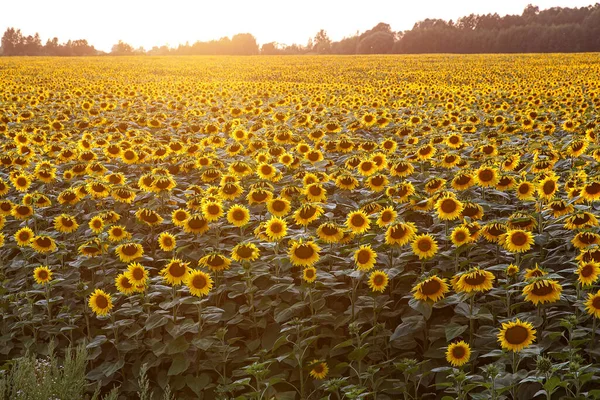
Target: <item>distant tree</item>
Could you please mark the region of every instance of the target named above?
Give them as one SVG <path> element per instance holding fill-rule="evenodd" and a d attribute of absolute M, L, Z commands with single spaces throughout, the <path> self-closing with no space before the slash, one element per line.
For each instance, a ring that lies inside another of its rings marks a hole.
<path fill-rule="evenodd" d="M 383 31 L 376 31 L 363 38 L 358 44 L 357 49 L 357 54 L 386 54 L 391 52 L 394 45 L 394 36 L 392 33 Z"/>
<path fill-rule="evenodd" d="M 329 54 L 331 51 L 331 45 L 332 41 L 331 40 L 324 29 L 322 29 L 314 36 L 314 45 L 313 49 L 316 53 L 321 54 Z"/>
<path fill-rule="evenodd" d="M 280 53 L 276 43 L 274 42 L 269 42 L 271 43 L 266 43 L 261 46 L 261 50 L 260 53 L 263 55 L 275 55 Z"/>
<path fill-rule="evenodd" d="M 120 41 L 116 44 L 112 46 L 111 53 L 113 55 L 131 55 L 135 52 L 134 51 L 133 47 L 129 44 L 126 43 L 121 40 L 118 40 Z"/>
<path fill-rule="evenodd" d="M 255 55 L 259 53 L 259 48 L 255 38 L 252 34 L 248 33 L 235 34 L 231 39 L 231 48 L 232 54 L 241 55 Z"/>
<path fill-rule="evenodd" d="M 5 32 L 2 37 L 1 42 L 2 47 L 3 51 L 3 55 L 10 56 L 15 55 L 19 55 L 23 54 L 23 47 L 24 39 L 20 29 L 17 29 L 10 27 Z"/>

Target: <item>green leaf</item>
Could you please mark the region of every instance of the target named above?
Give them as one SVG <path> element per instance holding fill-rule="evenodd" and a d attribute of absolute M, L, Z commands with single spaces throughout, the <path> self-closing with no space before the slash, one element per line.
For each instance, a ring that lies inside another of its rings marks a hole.
<path fill-rule="evenodd" d="M 445 329 L 446 342 L 450 342 L 455 338 L 459 336 L 468 329 L 468 325 L 460 325 L 452 323 L 448 325 L 447 325 Z"/>
<path fill-rule="evenodd" d="M 178 354 L 173 357 L 172 362 L 167 374 L 169 376 L 178 375 L 185 371 L 188 367 L 190 362 L 188 357 L 182 354 Z"/>
<path fill-rule="evenodd" d="M 147 332 L 158 327 L 165 325 L 169 320 L 167 317 L 161 314 L 152 314 L 147 320 L 145 324 L 145 328 Z"/>
<path fill-rule="evenodd" d="M 186 340 L 184 336 L 181 336 L 167 344 L 166 350 L 165 354 L 171 355 L 185 352 L 189 347 L 190 343 Z"/>

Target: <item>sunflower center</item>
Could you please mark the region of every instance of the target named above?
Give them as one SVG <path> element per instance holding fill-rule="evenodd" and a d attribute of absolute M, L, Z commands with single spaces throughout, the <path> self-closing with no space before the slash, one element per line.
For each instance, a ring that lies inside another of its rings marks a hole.
<path fill-rule="evenodd" d="M 455 235 L 455 239 L 457 242 L 461 242 L 465 240 L 466 239 L 466 235 L 465 232 L 462 231 L 458 231 Z"/>
<path fill-rule="evenodd" d="M 221 266 L 224 262 L 223 258 L 219 255 L 213 255 L 213 256 L 209 258 L 208 263 L 210 266 L 215 267 Z"/>
<path fill-rule="evenodd" d="M 311 186 L 309 189 L 309 193 L 314 196 L 318 196 L 321 195 L 322 191 L 320 187 L 316 186 Z"/>
<path fill-rule="evenodd" d="M 478 175 L 480 180 L 484 182 L 487 182 L 492 180 L 494 176 L 494 172 L 488 169 L 486 169 L 481 171 L 480 171 Z"/>
<path fill-rule="evenodd" d="M 477 286 L 482 284 L 486 282 L 486 275 L 478 272 L 473 274 L 469 274 L 464 277 L 464 282 L 471 286 Z"/>
<path fill-rule="evenodd" d="M 122 247 L 122 249 L 123 253 L 128 256 L 132 256 L 136 254 L 138 249 L 136 245 L 134 244 L 128 244 Z"/>
<path fill-rule="evenodd" d="M 585 214 L 581 215 L 579 215 L 574 218 L 573 220 L 573 224 L 576 225 L 582 225 L 588 222 L 590 218 L 589 219 L 589 215 Z"/>
<path fill-rule="evenodd" d="M 367 250 L 360 250 L 357 256 L 358 263 L 363 264 L 365 264 L 370 260 L 371 256 L 370 252 Z"/>
<path fill-rule="evenodd" d="M 96 297 L 96 301 L 95 302 L 97 307 L 101 309 L 107 308 L 108 306 L 108 301 L 106 297 L 102 295 L 100 295 Z"/>
<path fill-rule="evenodd" d="M 418 249 L 423 252 L 427 252 L 431 250 L 431 244 L 430 240 L 426 238 L 427 239 L 420 240 L 417 244 Z"/>
<path fill-rule="evenodd" d="M 132 273 L 133 278 L 138 281 L 144 278 L 144 273 L 142 269 L 140 268 L 136 268 L 138 269 L 134 269 Z"/>
<path fill-rule="evenodd" d="M 302 219 L 308 219 L 312 217 L 316 214 L 317 210 L 317 209 L 311 206 L 303 208 L 302 209 L 299 215 Z"/>
<path fill-rule="evenodd" d="M 543 191 L 546 195 L 550 195 L 551 194 L 555 191 L 556 185 L 557 184 L 553 181 L 547 181 L 543 186 Z"/>
<path fill-rule="evenodd" d="M 361 227 L 365 222 L 365 220 L 363 216 L 358 214 L 351 217 L 351 224 L 356 227 Z"/>
<path fill-rule="evenodd" d="M 537 296 L 546 296 L 551 294 L 555 291 L 553 286 L 549 283 L 544 282 L 540 282 L 535 284 L 533 289 L 531 293 Z"/>
<path fill-rule="evenodd" d="M 592 305 L 594 309 L 600 310 L 600 296 L 595 296 L 592 301 Z"/>
<path fill-rule="evenodd" d="M 38 273 L 38 278 L 42 280 L 44 280 L 48 278 L 48 274 L 47 271 L 43 270 L 40 270 Z"/>
<path fill-rule="evenodd" d="M 529 333 L 528 329 L 522 326 L 514 326 L 507 329 L 505 333 L 505 338 L 507 342 L 513 345 L 519 345 L 525 342 L 529 338 Z"/>
<path fill-rule="evenodd" d="M 253 249 L 248 246 L 243 245 L 237 249 L 237 255 L 241 258 L 249 258 L 254 254 Z"/>
<path fill-rule="evenodd" d="M 467 175 L 461 175 L 456 179 L 456 183 L 459 185 L 464 185 L 468 184 L 471 180 L 471 177 Z"/>
<path fill-rule="evenodd" d="M 466 355 L 466 351 L 464 347 L 462 346 L 455 346 L 452 350 L 452 356 L 457 359 L 461 359 Z"/>
<path fill-rule="evenodd" d="M 233 212 L 232 216 L 234 220 L 239 221 L 244 220 L 245 218 L 245 214 L 243 210 L 237 209 Z"/>
<path fill-rule="evenodd" d="M 381 176 L 376 176 L 378 177 L 374 177 L 371 181 L 371 184 L 375 186 L 379 186 L 383 185 L 384 181 L 384 178 Z"/>
<path fill-rule="evenodd" d="M 304 271 L 307 279 L 312 279 L 315 275 L 315 273 L 313 269 L 307 269 Z"/>
<path fill-rule="evenodd" d="M 207 282 L 206 278 L 202 275 L 197 275 L 193 278 L 192 283 L 193 287 L 197 289 L 202 289 L 206 287 L 207 283 Z"/>
<path fill-rule="evenodd" d="M 261 190 L 253 193 L 252 196 L 254 200 L 260 202 L 260 201 L 264 201 L 267 197 L 267 193 L 266 192 Z"/>
<path fill-rule="evenodd" d="M 51 243 L 51 241 L 50 239 L 46 237 L 44 237 L 36 239 L 36 243 L 41 247 L 47 248 L 45 247 L 50 247 Z"/>
<path fill-rule="evenodd" d="M 381 216 L 381 220 L 384 222 L 388 222 L 392 220 L 392 218 L 393 214 L 390 212 L 383 212 Z"/>
<path fill-rule="evenodd" d="M 511 235 L 511 243 L 517 246 L 522 246 L 526 244 L 528 239 L 528 236 L 523 232 L 516 232 Z"/>
<path fill-rule="evenodd" d="M 442 201 L 441 206 L 441 210 L 445 213 L 449 214 L 455 212 L 457 208 L 457 203 L 452 199 L 446 199 Z"/>
<path fill-rule="evenodd" d="M 165 237 L 164 239 L 163 237 L 162 243 L 163 241 L 163 245 L 168 247 L 172 245 L 173 243 L 171 238 L 169 237 Z"/>
<path fill-rule="evenodd" d="M 441 288 L 441 286 L 440 282 L 436 279 L 432 279 L 425 282 L 421 285 L 421 293 L 422 293 L 427 296 L 430 296 L 438 293 Z"/>
<path fill-rule="evenodd" d="M 315 253 L 315 251 L 311 245 L 307 244 L 302 244 L 297 247 L 297 248 L 294 253 L 297 258 L 301 259 L 305 259 L 303 260 L 310 259 Z"/>
<path fill-rule="evenodd" d="M 132 288 L 133 286 L 126 277 L 124 275 L 120 282 L 121 286 L 125 288 L 126 289 Z"/>
<path fill-rule="evenodd" d="M 212 204 L 207 207 L 208 214 L 215 215 L 219 214 L 220 210 L 220 208 L 219 206 L 215 204 Z"/>
<path fill-rule="evenodd" d="M 282 225 L 281 224 L 276 222 L 277 223 L 272 223 L 270 226 L 270 230 L 274 233 L 281 233 L 283 229 Z"/>
<path fill-rule="evenodd" d="M 180 277 L 184 275 L 186 271 L 186 267 L 179 262 L 174 262 L 169 268 L 169 273 L 174 277 Z"/>
<path fill-rule="evenodd" d="M 528 193 L 530 188 L 529 184 L 523 184 L 519 186 L 519 193 L 524 195 Z"/>
<path fill-rule="evenodd" d="M 586 185 L 585 190 L 588 193 L 594 195 L 600 193 L 600 183 L 596 182 L 591 183 L 593 184 Z"/>
<path fill-rule="evenodd" d="M 189 222 L 189 224 L 190 228 L 195 229 L 202 229 L 206 224 L 206 220 L 205 220 L 202 218 L 191 218 Z"/>
<path fill-rule="evenodd" d="M 593 275 L 594 269 L 592 265 L 590 264 L 586 264 L 580 271 L 581 276 L 585 277 L 585 278 L 589 277 Z"/>
<path fill-rule="evenodd" d="M 319 364 L 313 368 L 313 371 L 317 374 L 321 374 L 324 370 L 323 366 L 320 364 Z"/>
<path fill-rule="evenodd" d="M 373 277 L 373 282 L 374 286 L 381 286 L 384 284 L 385 280 L 385 276 L 381 274 L 378 274 Z"/>

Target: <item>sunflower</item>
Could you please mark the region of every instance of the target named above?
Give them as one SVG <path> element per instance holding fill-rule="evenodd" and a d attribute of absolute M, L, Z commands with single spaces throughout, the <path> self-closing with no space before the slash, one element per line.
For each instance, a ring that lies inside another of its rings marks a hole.
<path fill-rule="evenodd" d="M 580 196 L 589 202 L 592 202 L 600 199 L 600 182 L 596 181 L 592 181 L 584 185 L 580 192 Z"/>
<path fill-rule="evenodd" d="M 523 322 L 518 319 L 515 321 L 510 321 L 502 324 L 502 328 L 497 336 L 499 341 L 504 349 L 515 352 L 519 352 L 525 348 L 531 345 L 536 338 L 536 331 L 531 323 L 527 322 Z"/>
<path fill-rule="evenodd" d="M 203 215 L 199 214 L 193 214 L 186 220 L 183 226 L 184 232 L 188 233 L 192 233 L 196 235 L 202 234 L 208 231 L 210 227 L 207 219 Z"/>
<path fill-rule="evenodd" d="M 288 254 L 292 263 L 294 266 L 309 267 L 314 265 L 320 258 L 319 252 L 321 249 L 317 244 L 312 241 L 303 242 L 302 240 L 298 241 L 292 240 L 291 244 L 288 250 Z"/>
<path fill-rule="evenodd" d="M 343 230 L 339 226 L 334 223 L 328 222 L 329 223 L 324 223 L 319 226 L 316 231 L 317 236 L 325 243 L 335 243 L 339 242 L 344 235 Z"/>
<path fill-rule="evenodd" d="M 422 281 L 416 285 L 412 288 L 413 296 L 415 299 L 424 301 L 429 300 L 436 302 L 442 299 L 449 290 L 446 278 L 440 278 L 436 275 L 433 276 Z"/>
<path fill-rule="evenodd" d="M 312 222 L 316 220 L 323 214 L 324 210 L 320 205 L 311 203 L 306 203 L 301 206 L 295 211 L 293 216 L 295 221 L 298 225 L 304 226 L 308 226 Z"/>
<path fill-rule="evenodd" d="M 121 262 L 127 263 L 136 259 L 143 256 L 144 252 L 142 245 L 137 243 L 130 242 L 128 243 L 122 244 L 116 247 L 115 252 L 118 255 Z"/>
<path fill-rule="evenodd" d="M 425 190 L 428 194 L 432 195 L 438 191 L 443 190 L 445 186 L 447 181 L 445 179 L 441 178 L 436 178 L 434 177 L 426 182 L 425 185 Z"/>
<path fill-rule="evenodd" d="M 206 201 L 202 206 L 202 211 L 205 218 L 210 222 L 216 221 L 224 215 L 223 207 L 220 202 L 216 201 Z"/>
<path fill-rule="evenodd" d="M 578 280 L 582 286 L 591 286 L 597 281 L 600 274 L 600 263 L 592 261 L 586 262 L 580 262 L 578 267 L 575 273 L 578 275 Z"/>
<path fill-rule="evenodd" d="M 327 198 L 327 192 L 320 183 L 312 183 L 305 187 L 304 194 L 309 202 L 326 202 Z"/>
<path fill-rule="evenodd" d="M 96 234 L 101 234 L 104 229 L 104 222 L 102 218 L 98 216 L 95 216 L 90 220 L 88 225 L 92 232 Z"/>
<path fill-rule="evenodd" d="M 336 178 L 335 185 L 339 188 L 345 190 L 354 190 L 359 185 L 359 181 L 354 177 L 350 175 L 346 174 L 341 174 Z"/>
<path fill-rule="evenodd" d="M 534 200 L 535 199 L 533 195 L 535 191 L 535 187 L 531 182 L 525 181 L 521 181 L 518 185 L 516 189 L 516 194 L 518 199 L 524 201 Z"/>
<path fill-rule="evenodd" d="M 288 215 L 291 209 L 290 201 L 282 197 L 277 197 L 267 202 L 267 210 L 273 215 L 277 217 L 282 217 Z"/>
<path fill-rule="evenodd" d="M 532 233 L 528 231 L 519 229 L 515 229 L 513 230 L 509 230 L 503 234 L 499 237 L 499 242 L 504 248 L 510 252 L 517 253 L 521 253 L 530 250 L 531 246 L 534 242 L 534 238 Z"/>
<path fill-rule="evenodd" d="M 329 371 L 329 370 L 328 366 L 326 362 L 322 362 L 318 360 L 313 360 L 311 367 L 310 365 L 311 370 L 309 374 L 315 379 L 324 379 L 327 375 Z"/>
<path fill-rule="evenodd" d="M 12 182 L 16 190 L 20 192 L 26 192 L 29 188 L 32 182 L 31 178 L 29 176 L 25 175 L 20 175 L 18 176 L 12 180 Z"/>
<path fill-rule="evenodd" d="M 465 364 L 469 361 L 471 355 L 471 351 L 470 347 L 466 342 L 462 341 L 458 341 L 449 345 L 446 352 L 446 359 L 451 365 L 455 367 L 459 367 Z"/>
<path fill-rule="evenodd" d="M 266 222 L 265 227 L 265 232 L 268 237 L 271 241 L 278 241 L 285 237 L 287 233 L 287 225 L 284 219 L 273 216 Z"/>
<path fill-rule="evenodd" d="M 380 215 L 377 221 L 377 225 L 382 228 L 391 224 L 392 224 L 399 214 L 390 206 L 385 208 L 381 210 Z"/>
<path fill-rule="evenodd" d="M 260 251 L 256 245 L 252 243 L 239 243 L 232 249 L 232 253 L 231 258 L 236 261 L 240 262 L 245 261 L 253 261 L 257 259 L 260 255 Z"/>
<path fill-rule="evenodd" d="M 364 212 L 359 210 L 360 211 L 354 211 L 348 214 L 346 221 L 346 227 L 355 234 L 360 234 L 366 232 L 370 227 L 370 221 L 368 217 Z"/>
<path fill-rule="evenodd" d="M 40 266 L 36 268 L 35 267 L 33 274 L 33 276 L 37 284 L 43 285 L 51 281 L 53 273 L 52 272 L 47 266 Z"/>
<path fill-rule="evenodd" d="M 490 290 L 493 288 L 493 281 L 495 280 L 495 276 L 490 272 L 477 268 L 473 268 L 468 271 L 460 275 L 460 277 L 456 283 L 456 287 L 457 291 L 469 293 L 474 292 L 482 292 Z"/>
<path fill-rule="evenodd" d="M 307 283 L 313 283 L 317 278 L 317 272 L 316 268 L 311 266 L 312 267 L 307 267 L 303 269 L 303 280 Z"/>
<path fill-rule="evenodd" d="M 20 220 L 24 220 L 32 216 L 34 212 L 33 208 L 31 206 L 27 205 L 14 205 L 14 207 L 12 207 L 11 214 L 15 219 Z"/>
<path fill-rule="evenodd" d="M 107 293 L 100 289 L 96 289 L 90 296 L 88 303 L 89 306 L 92 310 L 95 313 L 99 316 L 104 316 L 108 314 L 113 307 L 111 295 Z"/>
<path fill-rule="evenodd" d="M 14 234 L 14 237 L 16 241 L 18 246 L 22 247 L 27 246 L 30 244 L 33 239 L 35 235 L 33 231 L 29 227 L 25 227 L 20 229 Z"/>
<path fill-rule="evenodd" d="M 124 240 L 128 240 L 132 237 L 130 233 L 126 231 L 125 227 L 124 227 L 120 225 L 112 225 L 108 230 L 109 237 L 107 238 L 112 242 L 119 242 Z"/>
<path fill-rule="evenodd" d="M 81 245 L 78 249 L 79 253 L 87 257 L 94 257 L 103 253 L 108 249 L 108 245 L 102 245 L 99 239 L 95 237 L 95 239 L 88 241 Z"/>
<path fill-rule="evenodd" d="M 514 277 L 518 274 L 520 270 L 519 267 L 513 264 L 511 264 L 506 267 L 505 272 L 507 277 Z"/>
<path fill-rule="evenodd" d="M 406 177 L 411 175 L 414 171 L 414 167 L 410 162 L 406 161 L 400 161 L 397 163 L 392 165 L 390 169 L 390 173 L 392 176 L 401 177 Z"/>
<path fill-rule="evenodd" d="M 75 217 L 66 214 L 62 214 L 59 216 L 55 217 L 54 222 L 54 227 L 56 231 L 63 233 L 69 233 L 73 232 L 78 229 L 79 225 L 76 221 Z"/>
<path fill-rule="evenodd" d="M 436 210 L 439 220 L 453 220 L 459 218 L 464 208 L 463 204 L 459 201 L 452 197 L 443 197 L 438 200 L 435 205 Z"/>
<path fill-rule="evenodd" d="M 377 257 L 377 253 L 372 249 L 370 245 L 362 245 L 359 249 L 355 251 L 354 256 L 354 260 L 358 270 L 363 271 L 367 271 L 371 270 L 374 266 L 376 262 Z"/>
<path fill-rule="evenodd" d="M 484 225 L 481 232 L 485 239 L 493 243 L 502 243 L 500 240 L 501 236 L 506 233 L 507 229 L 506 225 L 499 223 L 494 222 Z"/>
<path fill-rule="evenodd" d="M 470 232 L 468 228 L 464 226 L 458 226 L 452 230 L 450 237 L 452 242 L 455 247 L 459 247 L 465 244 L 469 243 L 473 241 Z"/>
<path fill-rule="evenodd" d="M 596 244 L 600 244 L 600 235 L 596 233 L 588 231 L 584 231 L 577 233 L 574 237 L 571 242 L 574 246 L 579 249 L 583 249 L 589 246 Z"/>
<path fill-rule="evenodd" d="M 223 271 L 228 269 L 231 263 L 230 259 L 218 253 L 214 252 L 202 257 L 198 262 L 198 266 L 205 267 L 214 272 L 218 272 Z"/>
<path fill-rule="evenodd" d="M 540 181 L 537 186 L 537 190 L 539 198 L 546 200 L 551 200 L 554 196 L 557 191 L 558 187 L 557 180 L 558 178 L 548 176 Z"/>
<path fill-rule="evenodd" d="M 389 183 L 389 180 L 387 176 L 383 174 L 378 174 L 370 176 L 366 181 L 365 185 L 372 191 L 377 193 L 385 190 Z"/>
<path fill-rule="evenodd" d="M 33 238 L 29 245 L 38 253 L 48 253 L 53 252 L 58 248 L 53 238 L 49 236 L 43 235 L 38 235 Z"/>
<path fill-rule="evenodd" d="M 200 297 L 208 295 L 213 286 L 213 281 L 209 274 L 199 270 L 193 270 L 186 276 L 185 283 L 189 290 L 191 295 L 195 296 Z"/>
<path fill-rule="evenodd" d="M 115 279 L 115 286 L 119 292 L 124 294 L 126 295 L 130 295 L 136 292 L 137 291 L 136 287 L 132 284 L 130 282 L 126 275 L 124 273 L 120 273 Z"/>
<path fill-rule="evenodd" d="M 129 280 L 131 284 L 137 286 L 135 287 L 145 286 L 149 278 L 149 273 L 144 266 L 136 262 L 128 264 L 127 270 L 124 274 Z"/>
<path fill-rule="evenodd" d="M 536 278 L 536 280 L 524 287 L 522 292 L 526 300 L 531 302 L 535 305 L 547 303 L 552 303 L 560 300 L 560 296 L 562 291 L 562 286 L 557 281 L 543 278 Z"/>
<path fill-rule="evenodd" d="M 250 218 L 250 214 L 249 210 L 245 207 L 241 205 L 234 205 L 228 210 L 227 217 L 228 222 L 237 227 L 241 227 L 249 223 Z"/>
<path fill-rule="evenodd" d="M 260 204 L 267 203 L 273 199 L 273 194 L 271 191 L 260 188 L 254 188 L 249 191 L 247 197 L 247 201 L 249 205 L 256 204 Z"/>
<path fill-rule="evenodd" d="M 383 292 L 386 288 L 388 284 L 389 280 L 387 273 L 381 270 L 374 270 L 369 276 L 368 284 L 372 291 L 377 292 Z"/>
<path fill-rule="evenodd" d="M 596 217 L 592 213 L 582 211 L 568 217 L 565 221 L 565 228 L 570 230 L 581 229 L 598 225 L 598 221 Z"/>
<path fill-rule="evenodd" d="M 595 293 L 589 293 L 587 299 L 585 303 L 587 313 L 590 315 L 594 316 L 596 318 L 600 318 L 600 289 L 599 291 L 594 294 Z"/>
<path fill-rule="evenodd" d="M 173 286 L 180 285 L 184 282 L 190 270 L 189 266 L 189 262 L 184 262 L 180 259 L 171 259 L 165 267 L 160 271 L 160 275 L 162 275 L 165 282 Z"/>
<path fill-rule="evenodd" d="M 166 232 L 162 232 L 159 236 L 158 239 L 158 243 L 161 250 L 166 252 L 171 251 L 176 248 L 176 237 L 170 233 Z"/>
<path fill-rule="evenodd" d="M 476 176 L 477 184 L 482 187 L 488 187 L 495 186 L 498 181 L 498 174 L 495 168 L 490 167 L 486 166 L 482 166 L 476 171 Z"/>
<path fill-rule="evenodd" d="M 465 172 L 461 172 L 456 175 L 453 179 L 451 183 L 452 188 L 458 191 L 462 191 L 468 189 L 476 184 L 476 179 L 469 173 Z"/>
<path fill-rule="evenodd" d="M 163 219 L 158 213 L 152 210 L 141 208 L 135 214 L 138 219 L 142 222 L 146 223 L 147 225 L 152 226 L 157 225 L 162 223 Z"/>
<path fill-rule="evenodd" d="M 412 243 L 412 249 L 415 255 L 416 255 L 421 259 L 427 259 L 433 257 L 437 252 L 438 248 L 436 240 L 432 236 L 428 234 L 422 234 L 415 237 Z"/>
<path fill-rule="evenodd" d="M 0 201 L 0 215 L 7 216 L 7 215 L 11 215 L 14 204 L 9 200 L 4 200 Z"/>
<path fill-rule="evenodd" d="M 414 223 L 410 222 L 406 223 L 400 222 L 393 225 L 389 226 L 386 232 L 385 237 L 385 243 L 389 245 L 395 245 L 402 246 L 410 242 L 415 237 L 417 229 Z"/>

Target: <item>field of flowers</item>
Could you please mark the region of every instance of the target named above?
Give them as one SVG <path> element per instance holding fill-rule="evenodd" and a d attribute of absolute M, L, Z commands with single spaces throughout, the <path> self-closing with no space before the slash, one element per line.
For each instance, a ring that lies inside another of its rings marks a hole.
<path fill-rule="evenodd" d="M 86 346 L 87 392 L 117 390 L 123 398 L 137 398 L 140 374 L 145 374 L 156 397 L 215 399 L 454 399 L 599 398 L 600 353 L 596 336 L 600 307 L 600 205 L 600 63 L 597 55 L 564 55 L 305 57 L 35 58 L 0 58 L 0 364 L 7 374 L 17 358 L 28 355 L 43 359 L 52 351 L 62 360 L 68 347 Z M 3 377 L 4 395 L 19 399 Z M 44 383 L 44 363 L 34 382 Z"/>

